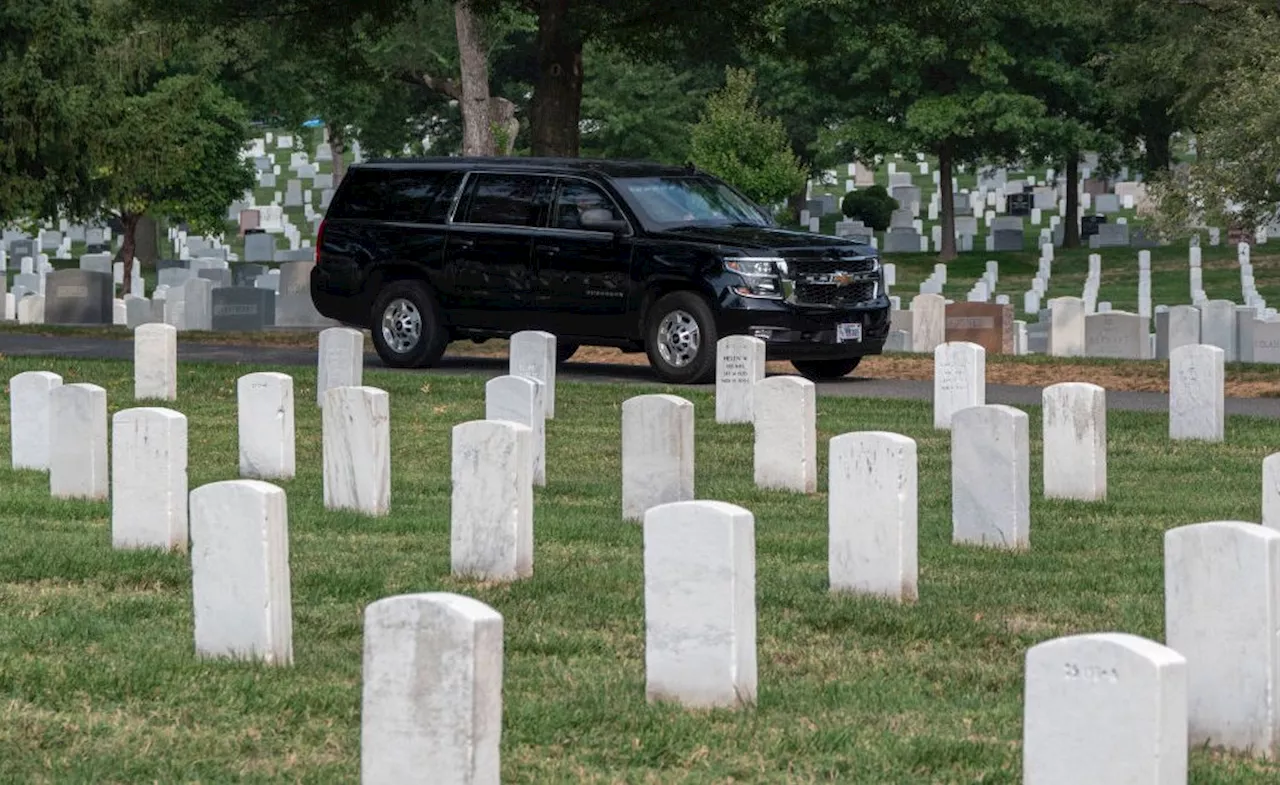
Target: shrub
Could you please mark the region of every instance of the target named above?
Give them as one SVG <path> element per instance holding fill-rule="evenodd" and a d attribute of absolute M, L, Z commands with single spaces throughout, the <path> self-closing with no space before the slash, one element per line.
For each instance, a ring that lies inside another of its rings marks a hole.
<path fill-rule="evenodd" d="M 874 185 L 863 189 L 849 192 L 844 198 L 842 204 L 842 212 L 846 217 L 859 220 L 872 229 L 879 231 L 887 229 L 891 221 L 893 211 L 898 208 L 897 202 L 882 185 Z"/>

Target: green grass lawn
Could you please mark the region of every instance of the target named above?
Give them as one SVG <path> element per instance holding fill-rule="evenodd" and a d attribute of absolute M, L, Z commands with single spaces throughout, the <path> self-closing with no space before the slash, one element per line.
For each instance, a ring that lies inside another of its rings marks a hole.
<path fill-rule="evenodd" d="M 677 388 L 697 405 L 697 496 L 740 504 L 756 515 L 760 683 L 758 708 L 740 712 L 693 712 L 645 704 L 641 528 L 620 523 L 620 403 L 652 388 L 563 383 L 558 390 L 558 419 L 548 424 L 548 488 L 537 490 L 535 576 L 510 586 L 472 584 L 449 577 L 450 427 L 484 415 L 481 379 L 366 371 L 365 382 L 391 392 L 393 514 L 380 520 L 325 510 L 322 506 L 319 423 L 312 371 L 295 369 L 299 472 L 288 491 L 296 664 L 285 669 L 194 660 L 188 559 L 180 554 L 112 552 L 108 504 L 51 500 L 43 473 L 0 472 L 0 782 L 355 782 L 358 777 L 362 609 L 375 599 L 403 592 L 456 591 L 489 603 L 505 616 L 503 782 L 1019 783 L 1023 658 L 1038 641 L 1073 633 L 1117 630 L 1162 639 L 1162 531 L 1179 525 L 1216 519 L 1259 519 L 1260 460 L 1280 443 L 1280 423 L 1231 418 L 1225 445 L 1170 444 L 1164 416 L 1113 412 L 1110 424 L 1110 502 L 1091 505 L 1040 500 L 1039 411 L 1032 410 L 1032 549 L 1020 555 L 950 545 L 948 436 L 933 431 L 928 403 L 822 398 L 818 418 L 824 488 L 826 439 L 852 430 L 891 429 L 920 441 L 920 602 L 904 608 L 869 599 L 829 596 L 826 590 L 826 499 L 754 490 L 749 428 L 716 425 L 710 396 Z M 181 367 L 178 409 L 190 416 L 190 487 L 236 477 L 235 378 L 258 367 L 192 364 Z M 107 388 L 112 411 L 132 404 L 132 368 L 127 362 L 3 359 L 4 375 L 51 367 L 69 382 L 94 382 Z M 1196 783 L 1275 783 L 1280 766 L 1198 749 L 1191 757 Z M 8 406 L 0 414 L 0 466 L 8 467 Z"/>

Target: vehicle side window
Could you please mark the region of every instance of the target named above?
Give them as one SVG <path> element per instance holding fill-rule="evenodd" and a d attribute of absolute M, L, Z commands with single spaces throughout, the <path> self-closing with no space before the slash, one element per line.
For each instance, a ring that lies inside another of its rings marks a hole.
<path fill-rule="evenodd" d="M 584 228 L 581 223 L 581 214 L 588 210 L 608 210 L 614 220 L 624 220 L 611 199 L 594 184 L 576 180 L 563 180 L 561 184 L 556 203 L 553 224 L 555 228 L 580 230 Z"/>
<path fill-rule="evenodd" d="M 539 197 L 547 178 L 531 175 L 483 174 L 473 175 L 473 183 L 465 213 L 460 220 L 469 223 L 529 227 L 540 226 L 543 213 L 543 204 Z"/>
<path fill-rule="evenodd" d="M 427 170 L 396 170 L 372 168 L 352 170 L 348 173 L 341 198 L 329 213 L 336 218 L 376 219 L 388 221 L 416 223 L 443 223 L 454 190 L 448 187 L 450 182 L 456 183 L 457 177 L 452 172 Z"/>

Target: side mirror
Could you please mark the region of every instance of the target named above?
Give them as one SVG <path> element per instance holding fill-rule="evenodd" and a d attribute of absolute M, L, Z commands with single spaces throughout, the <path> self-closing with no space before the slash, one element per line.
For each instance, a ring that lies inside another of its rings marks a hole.
<path fill-rule="evenodd" d="M 580 222 L 583 229 L 592 231 L 609 232 L 615 234 L 623 233 L 627 227 L 626 221 L 615 218 L 611 210 L 603 209 L 589 209 L 582 212 L 580 216 Z"/>

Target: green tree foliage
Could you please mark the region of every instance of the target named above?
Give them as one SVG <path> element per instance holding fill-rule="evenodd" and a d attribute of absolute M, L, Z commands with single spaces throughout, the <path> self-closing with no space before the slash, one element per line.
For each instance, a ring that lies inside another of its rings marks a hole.
<path fill-rule="evenodd" d="M 755 81 L 749 72 L 728 68 L 725 88 L 709 98 L 703 116 L 693 130 L 690 145 L 692 162 L 727 181 L 757 203 L 768 205 L 780 202 L 803 186 L 807 173 L 792 151 L 781 120 L 763 115 L 752 93 Z"/>
<path fill-rule="evenodd" d="M 104 45 L 103 30 L 91 23 L 92 0 L 8 0 L 0 5 L 0 222 L 33 216 L 54 215 L 61 209 L 80 215 L 91 212 L 94 206 L 85 188 L 90 173 L 83 140 L 100 122 L 91 115 L 97 100 L 97 74 L 93 62 L 83 55 Z"/>
<path fill-rule="evenodd" d="M 874 185 L 869 187 L 849 192 L 842 201 L 842 213 L 849 218 L 860 220 L 867 226 L 882 232 L 889 227 L 893 211 L 898 208 L 898 204 L 885 187 L 880 185 Z"/>

